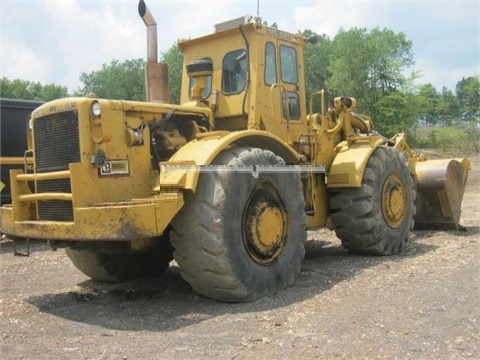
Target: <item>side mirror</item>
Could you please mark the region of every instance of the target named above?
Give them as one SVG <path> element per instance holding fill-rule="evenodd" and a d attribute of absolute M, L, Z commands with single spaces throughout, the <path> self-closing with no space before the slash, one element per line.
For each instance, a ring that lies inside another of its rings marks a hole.
<path fill-rule="evenodd" d="M 310 44 L 316 44 L 318 41 L 318 35 L 314 34 L 310 36 L 307 39 Z"/>

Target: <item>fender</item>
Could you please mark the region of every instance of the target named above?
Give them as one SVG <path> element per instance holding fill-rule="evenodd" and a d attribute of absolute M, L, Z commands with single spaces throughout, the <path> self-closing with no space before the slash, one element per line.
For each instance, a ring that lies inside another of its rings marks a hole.
<path fill-rule="evenodd" d="M 354 142 L 346 141 L 339 143 L 335 149 L 336 155 L 328 173 L 327 174 L 327 188 L 331 189 L 340 188 L 356 188 L 361 187 L 364 171 L 367 163 L 371 155 L 376 148 L 384 143 L 383 139 L 379 137 L 369 137 L 367 138 L 357 138 Z"/>
<path fill-rule="evenodd" d="M 273 152 L 284 159 L 287 164 L 299 164 L 302 160 L 301 155 L 279 137 L 264 131 L 258 130 L 245 130 L 236 132 L 218 131 L 206 133 L 198 135 L 196 139 L 188 143 L 180 149 L 166 162 L 160 162 L 160 184 L 156 191 L 167 191 L 180 188 L 188 190 L 195 191 L 200 173 L 199 171 L 192 171 L 187 169 L 188 165 L 202 166 L 212 164 L 214 160 L 221 151 L 232 146 L 253 147 L 269 150 Z M 186 168 L 175 169 L 175 165 L 184 165 Z"/>

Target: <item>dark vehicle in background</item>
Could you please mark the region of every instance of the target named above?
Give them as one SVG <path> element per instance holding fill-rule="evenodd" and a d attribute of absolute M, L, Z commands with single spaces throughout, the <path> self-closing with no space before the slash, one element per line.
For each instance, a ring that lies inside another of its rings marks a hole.
<path fill-rule="evenodd" d="M 26 164 L 31 166 L 32 162 L 24 156 L 27 148 L 27 140 L 28 119 L 32 111 L 44 103 L 39 101 L 11 99 L 0 98 L 0 134 L 1 132 L 0 166 L 1 182 L 5 185 L 1 191 L 1 205 L 11 203 L 11 194 L 9 172 L 12 169 L 25 168 Z"/>

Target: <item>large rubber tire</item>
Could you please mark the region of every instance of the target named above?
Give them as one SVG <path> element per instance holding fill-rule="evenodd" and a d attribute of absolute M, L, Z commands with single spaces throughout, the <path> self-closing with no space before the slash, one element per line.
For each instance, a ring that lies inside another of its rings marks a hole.
<path fill-rule="evenodd" d="M 258 176 L 240 171 L 221 169 L 217 166 L 218 171 L 201 173 L 195 194 L 187 197 L 185 205 L 172 222 L 171 238 L 174 249 L 174 257 L 179 266 L 182 275 L 195 291 L 209 298 L 227 302 L 237 302 L 252 301 L 263 296 L 269 296 L 293 284 L 305 254 L 306 226 L 305 203 L 303 197 L 301 178 L 299 173 L 259 172 Z M 258 165 L 273 166 L 286 164 L 283 160 L 272 152 L 256 148 L 232 148 L 222 152 L 214 161 L 214 165 L 227 165 L 232 169 L 244 169 Z"/>
<path fill-rule="evenodd" d="M 394 149 L 386 147 L 379 147 L 372 154 L 366 165 L 361 188 L 338 190 L 333 193 L 330 202 L 330 206 L 333 211 L 331 215 L 337 237 L 342 241 L 343 246 L 353 253 L 379 255 L 391 255 L 400 252 L 413 226 L 413 218 L 415 211 L 415 193 L 413 179 L 399 152 Z"/>
<path fill-rule="evenodd" d="M 163 273 L 168 267 L 170 262 L 173 258 L 173 249 L 168 240 L 161 236 L 157 245 L 149 251 L 144 253 L 128 253 L 124 254 L 108 253 L 89 250 L 81 250 L 69 248 L 65 249 L 67 255 L 71 260 L 75 267 L 93 280 L 101 282 L 122 282 L 132 280 L 138 278 L 147 278 L 157 276 Z"/>

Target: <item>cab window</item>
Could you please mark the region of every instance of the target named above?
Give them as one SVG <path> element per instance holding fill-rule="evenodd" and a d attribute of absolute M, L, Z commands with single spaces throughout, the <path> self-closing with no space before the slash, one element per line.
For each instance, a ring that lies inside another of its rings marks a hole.
<path fill-rule="evenodd" d="M 227 95 L 230 94 L 235 94 L 240 92 L 244 90 L 246 86 L 247 76 L 247 53 L 245 50 L 241 49 L 226 54 L 223 60 L 222 67 L 222 92 Z"/>
<path fill-rule="evenodd" d="M 266 43 L 265 54 L 265 84 L 268 85 L 272 85 L 277 82 L 276 60 L 275 47 L 273 43 L 268 42 Z"/>
<path fill-rule="evenodd" d="M 209 75 L 206 78 L 206 86 L 203 90 L 201 94 L 201 99 L 203 100 L 209 97 L 211 93 L 212 87 L 212 77 L 213 76 Z M 193 98 L 191 92 L 197 81 L 196 78 L 191 77 L 189 80 L 189 99 L 193 101 Z"/>
<path fill-rule="evenodd" d="M 205 82 L 199 85 L 203 87 L 201 94 L 195 94 L 197 97 L 200 96 L 200 99 L 195 99 L 200 101 L 204 100 L 210 96 L 212 89 L 212 75 L 208 75 L 204 77 Z M 193 77 L 189 77 L 189 99 L 194 100 L 194 95 L 191 93 L 197 83 L 197 78 L 192 76 Z M 198 59 L 197 69 L 199 65 L 200 66 L 213 66 L 213 60 L 209 57 L 205 57 Z"/>
<path fill-rule="evenodd" d="M 280 47 L 280 56 L 281 76 L 283 83 L 298 84 L 297 58 L 296 49 L 288 46 L 282 45 Z"/>
<path fill-rule="evenodd" d="M 283 92 L 283 115 L 284 119 L 293 120 L 300 120 L 300 101 L 299 96 L 297 92 L 289 91 L 285 91 L 287 92 Z"/>

